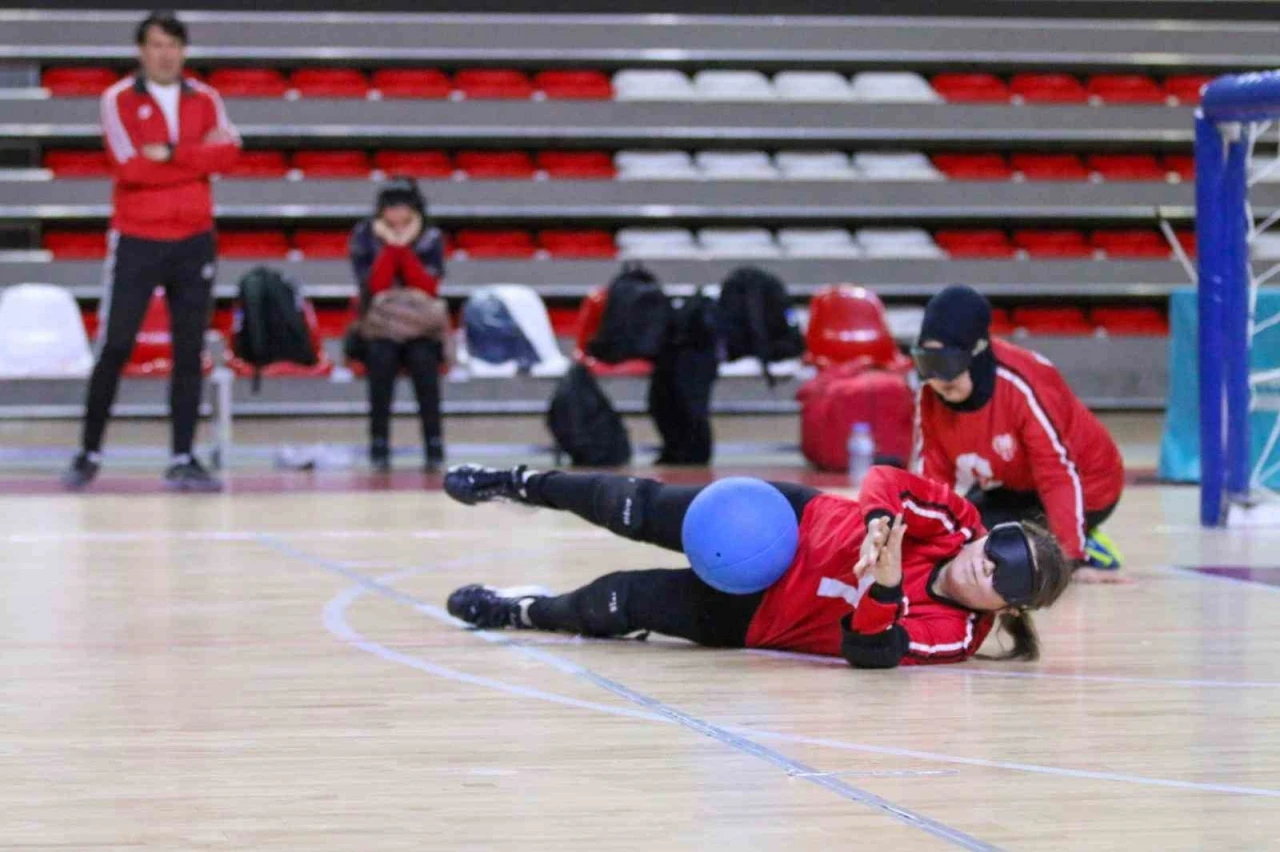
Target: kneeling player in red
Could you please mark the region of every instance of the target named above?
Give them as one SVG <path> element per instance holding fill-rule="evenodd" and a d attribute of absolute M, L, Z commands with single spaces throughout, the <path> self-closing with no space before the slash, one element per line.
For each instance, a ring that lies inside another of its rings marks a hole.
<path fill-rule="evenodd" d="M 710 587 L 690 569 L 658 569 L 609 573 L 571 593 L 555 596 L 532 588 L 503 590 L 481 585 L 462 586 L 448 598 L 449 613 L 476 627 L 534 629 L 597 636 L 619 636 L 650 630 L 714 647 L 762 647 L 844 657 L 852 666 L 870 668 L 963 661 L 977 652 L 999 616 L 1014 645 L 999 658 L 1036 659 L 1039 647 L 1028 610 L 1050 606 L 1068 585 L 1071 566 L 1050 534 L 1031 524 L 1008 523 L 986 532 L 974 507 L 943 484 L 890 467 L 871 468 L 857 500 L 790 483 L 770 483 L 783 494 L 799 521 L 799 545 L 783 576 L 761 593 L 732 595 Z M 682 553 L 683 518 L 700 489 L 617 475 L 492 469 L 464 465 L 448 472 L 446 493 L 464 504 L 503 500 L 568 511 L 624 537 Z"/>

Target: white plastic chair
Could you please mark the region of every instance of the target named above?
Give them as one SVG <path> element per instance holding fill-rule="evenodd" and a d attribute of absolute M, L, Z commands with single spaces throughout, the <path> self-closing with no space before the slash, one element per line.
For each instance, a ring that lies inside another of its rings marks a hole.
<path fill-rule="evenodd" d="M 943 99 L 920 74 L 913 72 L 862 72 L 855 75 L 852 80 L 852 96 L 854 100 L 868 102 L 930 103 L 942 103 Z"/>
<path fill-rule="evenodd" d="M 763 228 L 705 228 L 698 231 L 698 241 L 709 258 L 763 259 L 781 257 L 781 252 L 769 230 Z"/>
<path fill-rule="evenodd" d="M 613 78 L 614 96 L 618 101 L 637 100 L 691 100 L 697 96 L 689 78 L 681 72 L 672 70 L 624 69 L 616 73 Z"/>
<path fill-rule="evenodd" d="M 851 233 L 847 229 L 833 228 L 826 229 L 806 228 L 783 228 L 778 231 L 778 242 L 784 255 L 788 257 L 801 258 L 855 258 L 861 256 L 862 252 Z"/>
<path fill-rule="evenodd" d="M 865 180 L 946 180 L 944 176 L 922 152 L 859 152 L 853 156 L 853 165 Z"/>
<path fill-rule="evenodd" d="M 501 284 L 478 288 L 470 298 L 494 296 L 501 300 L 533 348 L 538 357 L 538 362 L 531 367 L 530 374 L 537 377 L 556 377 L 564 375 L 569 365 L 569 359 L 560 351 L 545 304 L 535 290 L 525 285 Z M 477 378 L 504 377 L 515 375 L 516 365 L 514 361 L 501 364 L 490 364 L 469 356 L 467 361 L 471 374 Z"/>
<path fill-rule="evenodd" d="M 943 258 L 947 256 L 933 241 L 931 236 L 924 229 L 914 228 L 895 229 L 885 228 L 864 228 L 857 231 L 857 240 L 867 258 L 918 258 L 922 259 Z"/>
<path fill-rule="evenodd" d="M 617 231 L 616 240 L 621 258 L 698 258 L 702 256 L 701 250 L 695 242 L 693 235 L 689 230 L 680 228 L 656 228 L 626 227 Z"/>
<path fill-rule="evenodd" d="M 720 180 L 776 180 L 780 175 L 765 151 L 700 151 L 694 157 L 697 168 L 705 179 Z"/>
<path fill-rule="evenodd" d="M 924 320 L 924 308 L 920 306 L 894 306 L 886 308 L 886 321 L 891 333 L 895 340 L 904 343 L 914 344 L 918 338 Z"/>
<path fill-rule="evenodd" d="M 723 377 L 759 377 L 763 375 L 760 359 L 749 356 L 732 361 L 722 362 L 718 369 L 718 376 Z M 797 358 L 771 362 L 769 366 L 770 374 L 776 377 L 785 378 L 793 378 L 800 372 L 803 366 L 801 360 Z"/>
<path fill-rule="evenodd" d="M 781 99 L 795 101 L 826 102 L 852 101 L 853 95 L 849 81 L 843 75 L 830 71 L 783 71 L 775 75 L 773 79 L 774 88 Z"/>
<path fill-rule="evenodd" d="M 849 180 L 859 178 L 859 173 L 852 165 L 848 155 L 838 151 L 779 151 L 774 158 L 774 162 L 784 179 L 797 180 Z"/>
<path fill-rule="evenodd" d="M 617 170 L 617 178 L 621 180 L 696 180 L 700 178 L 700 172 L 694 165 L 692 157 L 686 151 L 670 150 L 643 151 L 639 150 L 624 150 L 616 153 L 614 159 Z"/>
<path fill-rule="evenodd" d="M 62 287 L 44 284 L 21 284 L 6 288 L 0 294 L 0 378 L 84 378 L 92 370 L 94 360 L 80 312 L 72 294 Z"/>
<path fill-rule="evenodd" d="M 777 94 L 768 78 L 762 72 L 752 71 L 703 70 L 694 74 L 693 87 L 696 97 L 703 100 L 736 101 L 767 101 L 776 99 Z"/>

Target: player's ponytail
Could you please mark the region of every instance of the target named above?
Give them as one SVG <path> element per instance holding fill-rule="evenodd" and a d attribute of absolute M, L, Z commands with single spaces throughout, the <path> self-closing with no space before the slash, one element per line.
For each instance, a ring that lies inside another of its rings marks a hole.
<path fill-rule="evenodd" d="M 1008 660 L 1036 661 L 1040 654 L 1038 635 L 1029 612 L 1019 610 L 999 614 L 999 632 L 1009 635 L 1013 647 L 994 655 L 983 655 L 984 659 L 1001 661 Z"/>

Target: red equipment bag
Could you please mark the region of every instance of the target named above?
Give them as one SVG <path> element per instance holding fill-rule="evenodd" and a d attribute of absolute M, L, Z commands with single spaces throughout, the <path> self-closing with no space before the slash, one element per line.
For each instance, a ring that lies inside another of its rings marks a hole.
<path fill-rule="evenodd" d="M 913 438 L 915 395 L 907 383 L 905 370 L 877 367 L 864 359 L 828 368 L 799 389 L 796 396 L 802 407 L 801 426 L 801 448 L 806 459 L 819 470 L 844 471 L 848 469 L 848 442 L 854 423 L 863 422 L 870 424 L 876 448 L 876 463 L 905 467 L 909 464 Z"/>

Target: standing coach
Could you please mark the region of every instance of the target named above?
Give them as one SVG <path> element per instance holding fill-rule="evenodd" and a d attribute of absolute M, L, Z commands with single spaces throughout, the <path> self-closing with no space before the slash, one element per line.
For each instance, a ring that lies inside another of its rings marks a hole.
<path fill-rule="evenodd" d="M 210 176 L 234 164 L 241 142 L 215 89 L 182 76 L 188 29 L 172 13 L 151 13 L 136 29 L 140 70 L 106 90 L 100 104 L 105 145 L 114 167 L 113 210 L 101 308 L 98 358 L 88 386 L 81 449 L 63 479 L 72 489 L 87 486 L 99 472 L 104 431 L 123 371 L 155 286 L 164 286 L 171 319 L 173 362 L 169 399 L 172 424 L 172 460 L 165 474 L 166 485 L 175 490 L 215 491 L 222 487 L 192 454 L 202 386 L 201 365 L 204 337 L 210 316 L 216 253 Z"/>

